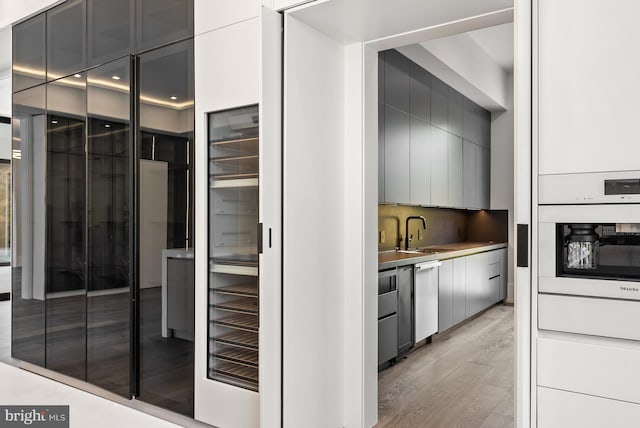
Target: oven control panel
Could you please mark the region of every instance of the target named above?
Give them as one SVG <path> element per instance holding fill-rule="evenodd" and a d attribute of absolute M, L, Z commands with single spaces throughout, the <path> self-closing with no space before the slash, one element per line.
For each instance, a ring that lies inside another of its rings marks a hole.
<path fill-rule="evenodd" d="M 640 203 L 640 171 L 624 171 L 618 172 L 548 175 L 539 175 L 539 204 L 543 205 L 550 204 L 598 204 L 621 203 Z"/>

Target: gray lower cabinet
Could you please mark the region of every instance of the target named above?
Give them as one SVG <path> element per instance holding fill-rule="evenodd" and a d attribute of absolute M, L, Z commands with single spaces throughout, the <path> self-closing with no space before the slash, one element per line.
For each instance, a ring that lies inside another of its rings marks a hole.
<path fill-rule="evenodd" d="M 500 279 L 500 287 L 499 300 L 505 300 L 507 297 L 508 272 L 508 251 L 505 247 L 505 249 L 498 250 L 500 253 L 500 264 L 501 268 Z"/>
<path fill-rule="evenodd" d="M 484 283 L 487 279 L 487 270 L 484 266 L 483 253 L 471 255 L 466 257 L 466 292 L 465 296 L 466 300 L 465 309 L 465 318 L 468 318 L 476 314 L 484 308 L 484 301 L 483 297 L 486 287 Z"/>
<path fill-rule="evenodd" d="M 439 268 L 439 282 L 438 305 L 438 331 L 441 332 L 448 329 L 454 325 L 453 318 L 453 296 L 454 274 L 453 263 L 454 265 L 454 259 L 444 260 Z"/>
<path fill-rule="evenodd" d="M 466 300 L 466 256 L 454 259 L 444 260 L 439 269 L 439 293 L 438 297 L 439 304 L 438 331 L 443 332 L 462 321 L 466 318 L 465 310 Z"/>
<path fill-rule="evenodd" d="M 459 258 L 453 259 L 453 287 L 452 291 L 453 303 L 453 311 L 452 315 L 453 325 L 457 324 L 466 318 L 466 257 L 461 257 Z"/>
<path fill-rule="evenodd" d="M 413 302 L 414 286 L 414 271 L 413 266 L 404 266 L 397 269 L 397 280 L 398 302 L 397 313 L 398 321 L 398 347 L 397 351 L 399 356 L 405 353 L 413 346 L 414 340 L 414 334 L 413 330 L 414 320 L 414 306 Z"/>

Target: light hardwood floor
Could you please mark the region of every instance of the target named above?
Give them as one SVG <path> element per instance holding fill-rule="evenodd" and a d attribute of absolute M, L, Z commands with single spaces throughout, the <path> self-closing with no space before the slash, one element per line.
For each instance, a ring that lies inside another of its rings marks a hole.
<path fill-rule="evenodd" d="M 433 343 L 416 348 L 405 358 L 392 367 L 379 373 L 379 428 L 416 428 L 420 427 L 441 428 L 464 427 L 497 428 L 514 426 L 514 334 L 513 307 L 500 304 L 489 309 L 476 318 L 453 330 L 434 336 Z"/>

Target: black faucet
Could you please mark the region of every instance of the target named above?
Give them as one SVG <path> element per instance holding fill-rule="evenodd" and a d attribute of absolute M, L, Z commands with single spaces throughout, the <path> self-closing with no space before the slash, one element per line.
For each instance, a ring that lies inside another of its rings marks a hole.
<path fill-rule="evenodd" d="M 406 220 L 405 233 L 406 233 L 405 238 L 405 250 L 408 250 L 409 246 L 409 243 L 412 239 L 412 235 L 409 234 L 409 232 L 408 228 L 410 220 L 414 219 L 422 221 L 422 225 L 424 230 L 426 230 L 426 219 L 422 216 L 408 216 Z"/>

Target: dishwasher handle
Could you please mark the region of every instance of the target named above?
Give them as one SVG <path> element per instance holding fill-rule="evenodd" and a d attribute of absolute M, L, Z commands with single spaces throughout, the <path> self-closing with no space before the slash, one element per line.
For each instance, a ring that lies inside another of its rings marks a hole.
<path fill-rule="evenodd" d="M 435 268 L 441 266 L 441 261 L 437 260 L 436 261 L 432 261 L 421 263 L 415 265 L 415 269 L 416 271 L 421 270 L 425 270 Z"/>

